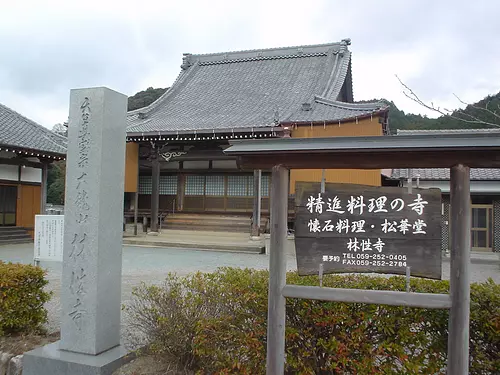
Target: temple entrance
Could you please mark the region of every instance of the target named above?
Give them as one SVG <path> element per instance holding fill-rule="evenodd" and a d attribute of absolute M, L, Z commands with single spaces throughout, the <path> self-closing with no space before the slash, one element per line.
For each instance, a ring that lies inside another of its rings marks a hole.
<path fill-rule="evenodd" d="M 0 226 L 16 226 L 16 212 L 17 190 L 17 186 L 12 186 L 0 185 Z"/>

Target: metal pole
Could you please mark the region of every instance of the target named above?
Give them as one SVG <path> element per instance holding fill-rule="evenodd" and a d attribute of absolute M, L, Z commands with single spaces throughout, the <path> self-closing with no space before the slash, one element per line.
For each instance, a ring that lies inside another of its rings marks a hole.
<path fill-rule="evenodd" d="M 460 164 L 451 168 L 450 192 L 451 198 L 451 245 L 450 276 L 450 293 L 452 305 L 450 311 L 448 345 L 448 354 L 447 375 L 468 375 L 469 359 L 469 330 L 470 308 L 470 277 L 469 272 L 471 237 L 470 178 L 470 168 Z"/>
<path fill-rule="evenodd" d="M 284 372 L 285 354 L 285 312 L 286 301 L 282 294 L 282 290 L 286 283 L 286 254 L 287 224 L 288 184 L 289 179 L 288 170 L 281 166 L 275 166 L 272 170 L 272 183 L 271 190 L 272 194 L 271 209 L 271 230 L 269 276 L 268 315 L 267 340 L 267 352 L 266 375 L 282 375 Z"/>

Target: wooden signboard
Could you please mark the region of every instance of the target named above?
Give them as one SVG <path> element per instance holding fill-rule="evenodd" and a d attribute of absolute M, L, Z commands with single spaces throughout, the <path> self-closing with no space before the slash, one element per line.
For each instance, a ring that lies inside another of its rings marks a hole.
<path fill-rule="evenodd" d="M 320 193 L 320 183 L 297 183 L 295 235 L 296 256 L 299 275 L 307 275 L 318 274 L 322 262 L 323 273 L 362 272 L 396 274 L 406 274 L 406 267 L 410 267 L 412 276 L 441 279 L 441 191 L 437 189 L 421 189 L 413 188 L 411 195 L 406 188 L 396 187 L 378 187 L 349 184 L 326 184 L 325 193 Z"/>

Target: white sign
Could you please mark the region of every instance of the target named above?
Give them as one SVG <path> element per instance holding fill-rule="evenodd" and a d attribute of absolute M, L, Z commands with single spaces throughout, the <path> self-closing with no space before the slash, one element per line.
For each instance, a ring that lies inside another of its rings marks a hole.
<path fill-rule="evenodd" d="M 63 248 L 64 226 L 64 215 L 35 215 L 34 253 L 34 259 L 40 261 L 40 260 L 59 261 L 63 261 Z"/>

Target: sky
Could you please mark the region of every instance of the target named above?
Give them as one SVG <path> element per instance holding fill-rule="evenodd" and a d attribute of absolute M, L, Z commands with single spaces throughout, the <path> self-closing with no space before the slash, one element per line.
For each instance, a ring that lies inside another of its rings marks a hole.
<path fill-rule="evenodd" d="M 500 91 L 500 0 L 301 0 L 255 0 L 249 1 L 227 0 L 154 1 L 66 0 L 0 0 L 0 102 L 48 128 L 67 120 L 70 88 L 105 86 L 130 96 L 149 87 L 169 87 L 180 72 L 183 53 L 205 53 L 338 42 L 346 37 L 351 39 L 354 100 L 384 98 L 391 100 L 403 111 L 436 116 L 405 96 L 396 74 L 425 101 L 446 108 L 456 108 L 461 106 L 454 94 L 466 102 L 473 102 Z"/>

